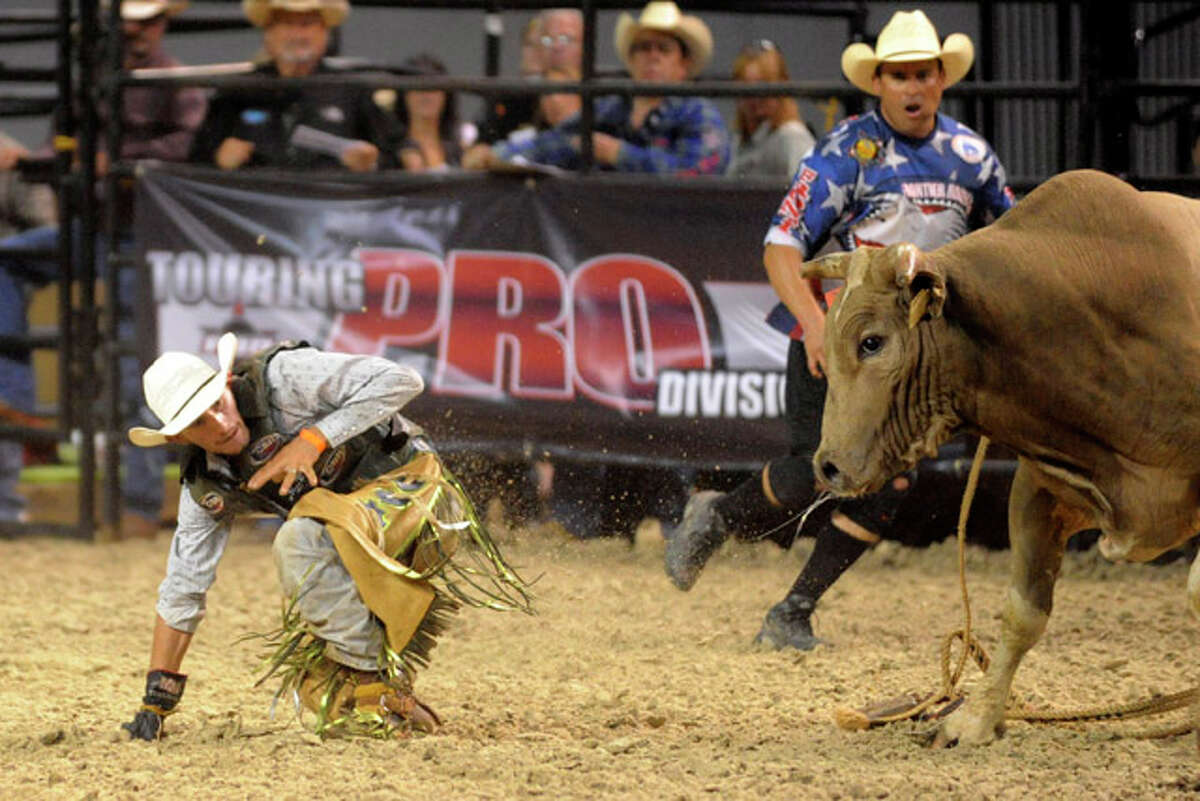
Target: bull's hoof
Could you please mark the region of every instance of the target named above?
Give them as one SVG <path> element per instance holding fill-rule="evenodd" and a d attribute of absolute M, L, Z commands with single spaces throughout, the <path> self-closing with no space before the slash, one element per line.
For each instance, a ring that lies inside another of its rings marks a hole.
<path fill-rule="evenodd" d="M 754 640 L 754 644 L 770 646 L 776 650 L 789 648 L 805 651 L 811 650 L 824 641 L 814 636 L 810 621 L 815 603 L 810 599 L 798 596 L 789 596 L 768 611 L 760 631 Z"/>
<path fill-rule="evenodd" d="M 934 732 L 928 746 L 935 749 L 950 748 L 958 745 L 975 746 L 990 744 L 1004 735 L 1005 728 L 1002 716 L 994 722 L 989 718 L 972 714 L 970 709 L 963 709 L 949 716 Z"/>

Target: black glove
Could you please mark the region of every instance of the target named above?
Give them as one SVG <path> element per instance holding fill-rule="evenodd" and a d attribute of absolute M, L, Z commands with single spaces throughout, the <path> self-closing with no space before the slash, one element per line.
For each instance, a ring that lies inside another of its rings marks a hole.
<path fill-rule="evenodd" d="M 143 705 L 131 722 L 121 724 L 123 729 L 129 732 L 131 739 L 155 740 L 159 737 L 163 718 L 174 710 L 182 696 L 186 682 L 186 675 L 167 671 L 157 670 L 147 673 L 146 693 L 143 698 Z"/>

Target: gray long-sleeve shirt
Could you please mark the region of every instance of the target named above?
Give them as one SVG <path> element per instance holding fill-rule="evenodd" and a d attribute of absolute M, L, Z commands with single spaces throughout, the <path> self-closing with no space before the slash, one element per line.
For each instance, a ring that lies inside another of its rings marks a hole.
<path fill-rule="evenodd" d="M 277 431 L 290 438 L 307 425 L 319 429 L 333 448 L 375 425 L 390 419 L 423 389 L 423 380 L 416 371 L 383 358 L 329 353 L 309 348 L 279 352 L 268 364 L 266 376 L 270 414 Z M 168 625 L 180 631 L 194 632 L 205 613 L 205 595 L 216 579 L 216 570 L 229 538 L 229 522 L 219 523 L 193 499 L 186 486 L 180 493 L 177 528 L 171 543 L 165 578 L 160 586 L 157 612 Z M 210 460 L 223 458 L 209 454 Z"/>

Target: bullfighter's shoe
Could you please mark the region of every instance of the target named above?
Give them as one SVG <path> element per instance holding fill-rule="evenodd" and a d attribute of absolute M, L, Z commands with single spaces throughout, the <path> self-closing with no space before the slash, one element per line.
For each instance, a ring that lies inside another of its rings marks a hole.
<path fill-rule="evenodd" d="M 808 597 L 790 595 L 782 601 L 771 608 L 766 615 L 761 629 L 754 641 L 757 644 L 767 645 L 777 650 L 792 648 L 805 651 L 810 650 L 824 641 L 814 636 L 811 624 L 811 616 L 816 603 Z"/>
<path fill-rule="evenodd" d="M 680 524 L 668 533 L 665 554 L 665 570 L 674 585 L 685 592 L 692 587 L 708 560 L 727 538 L 727 527 L 714 505 L 725 494 L 709 490 L 695 493 L 687 502 Z"/>

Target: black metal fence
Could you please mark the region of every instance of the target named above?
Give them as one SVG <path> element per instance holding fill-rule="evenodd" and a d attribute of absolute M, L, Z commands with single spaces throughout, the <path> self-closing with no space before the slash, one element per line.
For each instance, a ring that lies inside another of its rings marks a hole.
<path fill-rule="evenodd" d="M 1090 166 L 1121 175 L 1135 185 L 1200 196 L 1200 180 L 1190 159 L 1200 127 L 1199 3 L 977 0 L 979 31 L 976 66 L 966 80 L 946 92 L 945 109 L 993 142 L 1001 142 L 1013 189 L 1024 192 L 1061 170 Z M 74 525 L 0 523 L 0 536 L 39 531 L 91 539 L 98 516 L 94 477 L 104 475 L 100 520 L 112 525 L 120 518 L 118 356 L 136 348 L 117 337 L 116 314 L 107 312 L 116 297 L 117 237 L 116 183 L 132 177 L 132 165 L 120 162 L 120 102 L 126 87 L 168 84 L 255 88 L 268 80 L 245 74 L 136 75 L 122 71 L 120 26 L 118 2 L 103 9 L 99 0 L 57 0 L 54 10 L 0 11 L 0 42 L 52 41 L 57 49 L 55 69 L 0 64 L 0 83 L 42 82 L 48 90 L 32 93 L 0 92 L 0 117 L 54 115 L 54 158 L 25 166 L 27 176 L 57 186 L 61 236 L 54 256 L 59 266 L 58 330 L 29 337 L 0 337 L 0 353 L 15 354 L 49 348 L 58 352 L 60 396 L 53 429 L 0 424 L 0 439 L 78 441 L 80 478 L 78 518 Z M 597 15 L 600 10 L 639 8 L 643 3 L 614 0 L 407 0 L 355 0 L 356 7 L 485 11 L 489 17 L 505 11 L 576 5 L 584 15 L 583 74 L 579 82 L 547 85 L 499 77 L 502 39 L 497 25 L 484 24 L 484 76 L 410 76 L 394 65 L 377 64 L 333 78 L 315 77 L 305 81 L 336 80 L 398 90 L 439 89 L 489 96 L 517 92 L 577 92 L 586 99 L 611 94 L 705 95 L 728 98 L 755 95 L 783 95 L 822 100 L 837 97 L 850 111 L 861 107 L 862 96 L 843 81 L 796 81 L 747 86 L 708 74 L 689 84 L 647 85 L 601 73 L 597 68 Z M 736 4 L 700 1 L 683 3 L 688 11 L 835 19 L 845 22 L 845 41 L 871 41 L 871 2 L 749 0 Z M 236 0 L 209 0 L 210 14 L 173 20 L 172 35 L 247 29 Z M 104 178 L 105 192 L 96 193 L 100 118 L 114 121 L 105 138 L 111 169 Z M 107 243 L 110 268 L 104 272 L 105 309 L 96 302 L 96 242 Z M 106 433 L 101 472 L 95 446 L 97 431 Z M 584 131 L 593 127 L 591 103 L 583 103 Z M 581 137 L 585 163 L 591 164 L 590 136 Z M 576 180 L 600 180 L 587 169 Z M 648 191 L 660 181 L 645 179 Z"/>

